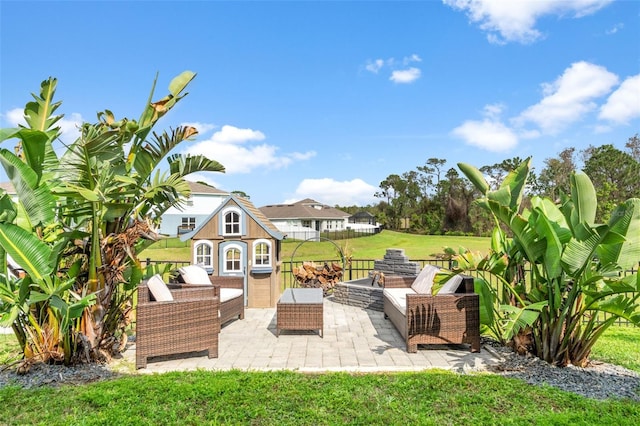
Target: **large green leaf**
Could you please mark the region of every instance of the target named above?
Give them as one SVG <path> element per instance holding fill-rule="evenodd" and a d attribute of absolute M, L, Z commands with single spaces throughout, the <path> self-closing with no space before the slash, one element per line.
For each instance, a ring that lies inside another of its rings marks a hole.
<path fill-rule="evenodd" d="M 542 301 L 527 306 L 523 308 L 510 305 L 501 305 L 500 308 L 506 315 L 504 319 L 503 332 L 503 338 L 508 341 L 520 331 L 525 329 L 525 328 L 533 325 L 540 315 L 540 311 L 547 305 L 547 301 Z"/>
<path fill-rule="evenodd" d="M 24 208 L 32 227 L 41 224 L 45 225 L 52 222 L 54 218 L 55 199 L 47 184 L 38 182 L 38 175 L 30 167 L 11 152 L 5 149 L 0 149 L 0 161 L 13 185 L 20 202 Z"/>
<path fill-rule="evenodd" d="M 52 256 L 51 249 L 34 234 L 15 225 L 6 223 L 0 223 L 0 244 L 5 250 L 25 271 L 34 280 L 42 280 L 43 276 L 49 275 L 54 271 L 54 266 L 51 261 Z"/>
<path fill-rule="evenodd" d="M 456 163 L 460 169 L 471 182 L 482 194 L 486 194 L 489 190 L 489 186 L 480 170 L 473 166 L 465 163 Z"/>
<path fill-rule="evenodd" d="M 178 97 L 185 89 L 190 82 L 195 78 L 196 74 L 193 72 L 188 70 L 183 72 L 172 80 L 169 85 L 169 91 L 174 97 Z"/>
<path fill-rule="evenodd" d="M 571 197 L 574 207 L 571 216 L 571 224 L 574 229 L 581 223 L 585 223 L 589 225 L 593 225 L 595 221 L 597 202 L 597 198 L 595 189 L 591 181 L 587 175 L 581 172 L 575 172 L 570 175 L 571 185 Z"/>
<path fill-rule="evenodd" d="M 516 211 L 518 210 L 520 205 L 526 184 L 530 169 L 531 157 L 528 157 L 513 170 L 509 172 L 501 184 L 500 189 L 505 188 L 509 188 L 510 200 L 508 204 L 511 210 Z"/>
<path fill-rule="evenodd" d="M 184 156 L 177 154 L 169 157 L 168 160 L 170 167 L 170 174 L 176 174 L 183 177 L 196 172 L 206 171 L 207 172 L 225 172 L 224 166 L 218 162 L 201 155 L 189 156 L 191 155 Z"/>
<path fill-rule="evenodd" d="M 52 116 L 56 109 L 60 106 L 61 102 L 53 102 L 57 81 L 56 79 L 51 77 L 47 80 L 44 80 L 41 84 L 41 90 L 39 96 L 32 94 L 34 101 L 27 103 L 24 111 L 25 115 L 25 119 L 29 125 L 31 129 L 49 133 L 52 140 L 59 132 L 59 128 L 52 128 L 53 125 L 62 118 L 62 115 Z"/>
<path fill-rule="evenodd" d="M 23 129 L 18 133 L 18 137 L 22 140 L 22 146 L 26 162 L 36 174 L 39 182 L 41 178 L 45 161 L 46 148 L 49 137 L 46 133 L 38 130 Z"/>
<path fill-rule="evenodd" d="M 544 214 L 537 214 L 536 216 L 535 225 L 537 233 L 545 240 L 546 244 L 545 253 L 543 257 L 543 263 L 547 274 L 547 278 L 551 279 L 559 277 L 562 273 L 561 258 L 563 247 L 552 223 Z"/>
<path fill-rule="evenodd" d="M 598 247 L 597 252 L 598 256 L 603 264 L 612 263 L 616 264 L 625 269 L 638 268 L 640 260 L 640 198 L 633 198 L 620 205 L 613 212 L 609 224 L 611 231 L 615 232 L 625 237 L 624 241 L 618 243 L 604 244 Z"/>

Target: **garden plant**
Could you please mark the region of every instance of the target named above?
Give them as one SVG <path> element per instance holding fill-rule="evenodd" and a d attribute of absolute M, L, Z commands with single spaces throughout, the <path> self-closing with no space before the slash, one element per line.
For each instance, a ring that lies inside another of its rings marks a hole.
<path fill-rule="evenodd" d="M 39 95 L 33 95 L 34 100 L 26 104 L 24 115 L 27 125 L 1 131 L 0 144 L 14 143 L 14 149 L 0 148 L 0 161 L 17 194 L 15 202 L 5 191 L 0 192 L 0 325 L 12 327 L 25 357 L 24 368 L 37 361 L 73 363 L 81 358 L 92 360 L 101 359 L 121 350 L 126 342 L 126 328 L 130 320 L 132 294 L 145 274 L 136 255 L 156 239 L 154 228 L 161 216 L 169 207 L 181 205 L 191 192 L 184 176 L 197 171 L 224 172 L 224 166 L 203 156 L 171 154 L 174 147 L 198 134 L 192 126 L 180 126 L 169 131 L 155 132 L 154 127 L 186 94 L 185 90 L 196 74 L 186 70 L 170 82 L 167 96 L 153 102 L 157 75 L 139 120 L 124 118 L 117 120 L 110 110 L 97 113 L 98 122 L 81 124 L 79 138 L 66 146 L 60 138 L 61 130 L 56 125 L 63 115 L 53 115 L 61 103 L 54 100 L 57 81 L 53 77 L 42 82 Z M 7 271 L 7 253 L 25 273 L 17 278 Z M 165 158 L 168 164 L 167 172 L 159 168 Z"/>
<path fill-rule="evenodd" d="M 570 177 L 571 194 L 562 194 L 558 201 L 535 196 L 530 199 L 530 206 L 525 206 L 523 200 L 530 168 L 530 159 L 526 159 L 505 177 L 497 190 L 492 190 L 480 171 L 471 165 L 460 163 L 459 168 L 484 196 L 476 202 L 492 214 L 495 222 L 491 243 L 491 251 L 485 255 L 462 249 L 454 257 L 457 263 L 456 272 L 468 271 L 477 275 L 476 290 L 483 297 L 482 322 L 501 342 L 512 344 L 522 351 L 528 351 L 550 363 L 560 366 L 568 365 L 585 366 L 595 342 L 617 319 L 622 318 L 640 326 L 640 277 L 637 270 L 640 257 L 640 198 L 625 200 L 615 208 L 606 224 L 595 223 L 597 205 L 596 192 L 590 178 L 582 172 L 573 172 Z"/>

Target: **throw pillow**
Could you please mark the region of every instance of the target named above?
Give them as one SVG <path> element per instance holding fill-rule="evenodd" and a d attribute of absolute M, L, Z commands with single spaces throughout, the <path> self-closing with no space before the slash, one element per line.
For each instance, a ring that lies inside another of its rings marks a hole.
<path fill-rule="evenodd" d="M 414 281 L 411 286 L 414 291 L 419 294 L 431 294 L 431 290 L 433 283 L 434 278 L 439 269 L 438 267 L 431 265 L 426 265 L 419 274 Z"/>
<path fill-rule="evenodd" d="M 147 286 L 153 297 L 157 301 L 174 301 L 173 297 L 169 289 L 159 273 L 148 279 Z"/>
<path fill-rule="evenodd" d="M 462 282 L 463 278 L 462 276 L 458 274 L 449 279 L 438 292 L 437 294 L 439 295 L 446 294 L 453 294 L 455 293 Z"/>
<path fill-rule="evenodd" d="M 208 274 L 205 269 L 198 265 L 190 265 L 179 268 L 178 271 L 186 284 L 197 285 L 212 285 Z"/>

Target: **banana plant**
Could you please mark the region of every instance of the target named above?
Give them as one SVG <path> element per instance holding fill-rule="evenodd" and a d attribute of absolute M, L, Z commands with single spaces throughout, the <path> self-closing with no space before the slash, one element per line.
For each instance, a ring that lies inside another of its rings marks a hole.
<path fill-rule="evenodd" d="M 640 199 L 630 199 L 620 205 L 606 224 L 594 224 L 597 201 L 593 185 L 587 175 L 578 171 L 571 175 L 571 194 L 564 195 L 558 205 L 548 198 L 532 197 L 530 209 L 524 209 L 521 202 L 530 168 L 530 158 L 524 161 L 505 178 L 498 190 L 492 192 L 479 169 L 467 164 L 459 164 L 460 169 L 484 196 L 476 202 L 492 214 L 496 222 L 495 241 L 494 247 L 498 255 L 506 255 L 509 263 L 517 264 L 525 261 L 531 271 L 530 282 L 523 280 L 507 283 L 513 295 L 520 295 L 507 305 L 500 305 L 498 316 L 508 333 L 504 337 L 530 329 L 533 340 L 533 352 L 542 359 L 557 365 L 586 365 L 591 348 L 598 338 L 616 319 L 621 317 L 640 325 L 640 289 L 637 272 L 627 272 L 637 268 L 640 257 Z M 513 235 L 510 242 L 500 229 L 501 225 Z"/>
<path fill-rule="evenodd" d="M 114 334 L 122 329 L 130 308 L 132 294 L 144 274 L 135 253 L 154 239 L 153 225 L 168 208 L 181 205 L 190 192 L 184 176 L 197 171 L 225 171 L 220 163 L 202 156 L 186 156 L 170 153 L 181 143 L 194 137 L 198 130 L 187 125 L 168 132 L 154 133 L 154 125 L 187 95 L 185 89 L 196 75 L 188 70 L 171 81 L 168 95 L 152 102 L 157 76 L 141 116 L 137 121 L 125 118 L 117 120 L 110 110 L 99 112 L 97 123 L 83 123 L 80 136 L 59 158 L 52 143 L 61 133 L 56 124 L 61 117 L 53 114 L 60 104 L 53 100 L 57 80 L 51 78 L 42 83 L 40 95 L 25 106 L 25 118 L 29 127 L 0 130 L 0 141 L 17 140 L 14 150 L 0 148 L 0 161 L 16 190 L 19 202 L 15 203 L 0 194 L 0 204 L 10 206 L 0 214 L 0 257 L 6 251 L 23 267 L 27 275 L 20 285 L 8 282 L 0 291 L 16 306 L 38 305 L 50 329 L 54 325 L 61 333 L 30 331 L 33 336 L 56 336 L 63 340 L 61 347 L 74 347 L 68 333 L 82 333 L 91 353 L 97 356 L 102 343 L 112 348 Z M 15 310 L 7 302 L 4 319 L 18 321 Z M 168 171 L 160 171 L 161 162 L 167 159 Z M 79 265 L 72 275 L 70 265 Z M 22 333 L 26 342 L 30 333 Z M 70 358 L 65 351 L 65 362 Z"/>

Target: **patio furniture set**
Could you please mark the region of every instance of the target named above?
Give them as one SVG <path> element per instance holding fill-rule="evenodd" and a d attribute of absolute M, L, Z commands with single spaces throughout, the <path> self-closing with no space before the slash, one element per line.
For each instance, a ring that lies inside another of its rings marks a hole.
<path fill-rule="evenodd" d="M 165 283 L 159 274 L 139 285 L 136 332 L 136 368 L 145 368 L 148 357 L 207 351 L 210 359 L 218 356 L 218 337 L 221 325 L 231 320 L 244 318 L 243 278 L 209 276 L 205 270 L 195 265 L 179 268 L 178 282 Z M 472 353 L 480 351 L 479 296 L 473 292 L 473 278 L 460 275 L 452 277 L 436 294 L 432 294 L 433 280 L 438 268 L 428 265 L 416 276 L 386 276 L 384 282 L 383 301 L 385 318 L 389 319 L 405 340 L 407 352 L 416 352 L 419 344 L 470 344 Z M 280 336 L 281 330 L 315 330 L 323 338 L 323 299 L 322 288 L 288 288 L 282 294 L 276 306 L 276 337 Z"/>

